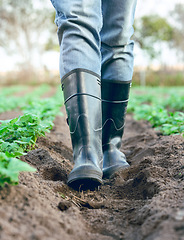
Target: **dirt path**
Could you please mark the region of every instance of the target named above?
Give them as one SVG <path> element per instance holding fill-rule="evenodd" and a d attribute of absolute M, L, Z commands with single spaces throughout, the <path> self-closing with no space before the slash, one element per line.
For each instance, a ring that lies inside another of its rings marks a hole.
<path fill-rule="evenodd" d="M 184 240 L 184 139 L 179 136 L 162 136 L 155 132 L 147 123 L 142 121 L 138 122 L 133 120 L 129 114 L 127 121 L 122 150 L 124 151 L 131 166 L 129 169 L 122 171 L 109 180 L 106 180 L 99 190 L 94 192 L 77 192 L 71 189 L 66 185 L 67 175 L 72 168 L 72 152 L 68 129 L 64 117 L 57 117 L 55 121 L 55 126 L 47 138 L 40 138 L 38 142 L 38 148 L 28 153 L 24 160 L 37 167 L 38 172 L 34 173 L 22 173 L 20 176 L 20 185 L 12 187 L 6 186 L 0 193 L 0 240 L 47 240 L 74 239 L 78 240 L 82 239 L 97 240 L 118 240 L 122 239 L 129 240 Z"/>

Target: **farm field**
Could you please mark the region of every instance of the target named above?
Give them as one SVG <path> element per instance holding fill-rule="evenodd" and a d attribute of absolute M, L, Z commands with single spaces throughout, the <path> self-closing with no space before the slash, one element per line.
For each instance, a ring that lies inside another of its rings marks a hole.
<path fill-rule="evenodd" d="M 132 88 L 126 123 L 125 132 L 121 149 L 125 154 L 131 167 L 118 173 L 109 180 L 105 180 L 98 190 L 94 191 L 77 192 L 66 186 L 67 174 L 72 170 L 72 150 L 63 102 L 60 88 L 43 85 L 37 87 L 22 86 L 4 87 L 0 88 L 0 120 L 2 120 L 0 128 L 0 240 L 54 240 L 65 239 L 116 240 L 156 240 L 184 240 L 184 234 L 184 105 L 184 87 L 164 88 Z M 17 171 L 12 173 L 12 168 L 7 167 L 10 162 L 15 163 Z M 17 184 L 19 174 L 19 185 L 10 185 Z"/>

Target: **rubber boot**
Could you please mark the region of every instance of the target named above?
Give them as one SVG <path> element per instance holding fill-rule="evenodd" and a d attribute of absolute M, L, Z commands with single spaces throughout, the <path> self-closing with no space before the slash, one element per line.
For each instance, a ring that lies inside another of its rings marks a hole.
<path fill-rule="evenodd" d="M 131 81 L 126 82 L 116 81 L 103 80 L 102 83 L 102 136 L 103 158 L 103 178 L 109 178 L 116 172 L 124 168 L 129 167 L 129 164 L 127 163 L 125 155 L 119 150 L 121 146 L 122 138 L 124 130 L 125 118 L 128 101 L 129 96 L 129 92 Z"/>
<path fill-rule="evenodd" d="M 77 190 L 84 189 L 84 190 L 89 189 L 93 190 L 96 187 L 102 183 L 102 162 L 103 158 L 102 149 L 102 125 L 101 102 L 101 82 L 99 77 L 93 72 L 81 69 L 75 69 L 68 74 L 63 77 L 62 82 L 62 88 L 64 93 L 64 97 L 66 110 L 68 117 L 67 121 L 69 126 L 73 150 L 74 167 L 69 175 L 68 180 L 68 185 Z"/>

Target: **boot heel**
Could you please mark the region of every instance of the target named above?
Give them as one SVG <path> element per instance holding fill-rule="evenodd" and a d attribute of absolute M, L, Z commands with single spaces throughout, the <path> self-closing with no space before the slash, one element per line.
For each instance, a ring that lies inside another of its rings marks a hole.
<path fill-rule="evenodd" d="M 79 190 L 84 190 L 88 189 L 93 190 L 97 187 L 102 184 L 102 171 L 98 171 L 100 170 L 97 168 L 96 169 L 92 166 L 81 166 L 77 169 L 75 169 L 69 174 L 68 181 L 68 185 L 74 189 Z"/>

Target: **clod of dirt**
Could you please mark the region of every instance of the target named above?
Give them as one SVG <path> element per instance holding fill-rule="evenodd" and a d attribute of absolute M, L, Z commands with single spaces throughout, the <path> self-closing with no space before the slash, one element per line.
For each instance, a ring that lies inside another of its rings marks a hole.
<path fill-rule="evenodd" d="M 42 166 L 46 164 L 53 163 L 53 160 L 50 155 L 49 152 L 43 149 L 38 149 L 31 151 L 25 156 L 25 160 L 29 163 L 36 167 L 38 167 Z"/>
<path fill-rule="evenodd" d="M 60 163 L 51 157 L 48 151 L 43 149 L 39 149 L 31 151 L 25 156 L 26 161 L 30 163 L 35 166 L 38 170 L 40 175 L 46 180 L 59 181 L 64 181 L 66 184 L 67 180 L 67 175 L 66 170 L 62 168 Z"/>
<path fill-rule="evenodd" d="M 72 203 L 69 201 L 63 199 L 63 200 L 59 202 L 58 206 L 59 210 L 64 211 L 68 209 L 70 209 L 68 208 L 72 206 Z"/>
<path fill-rule="evenodd" d="M 56 166 L 52 166 L 55 164 L 49 164 L 51 165 L 46 165 L 41 168 L 39 172 L 40 174 L 41 176 L 42 174 L 43 179 L 47 180 L 58 181 L 64 181 L 66 184 L 67 180 L 67 174 L 64 168 L 63 170 L 59 164 L 56 164 Z"/>

